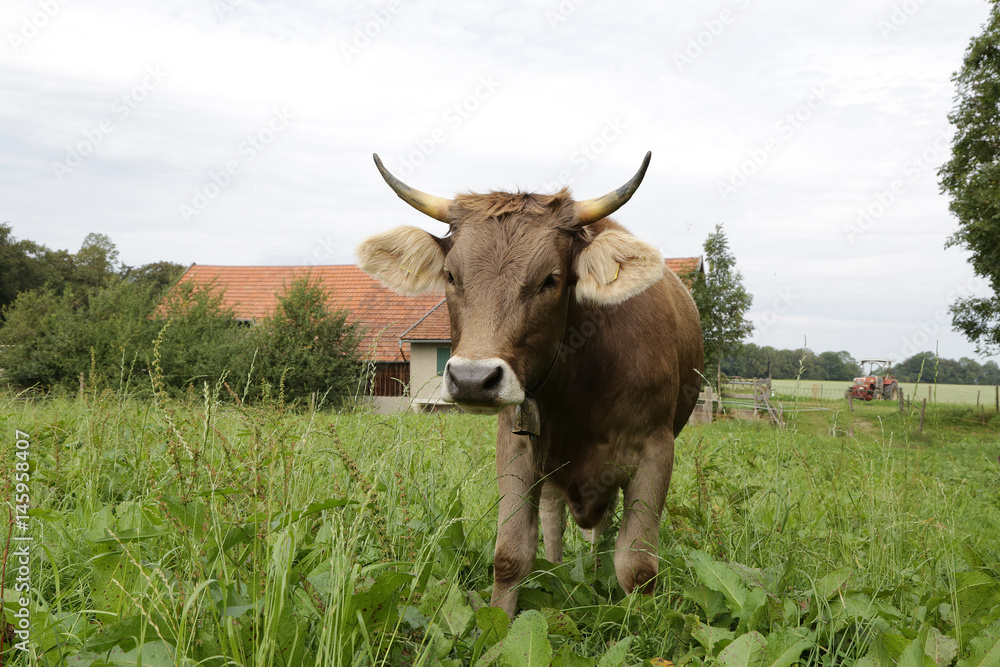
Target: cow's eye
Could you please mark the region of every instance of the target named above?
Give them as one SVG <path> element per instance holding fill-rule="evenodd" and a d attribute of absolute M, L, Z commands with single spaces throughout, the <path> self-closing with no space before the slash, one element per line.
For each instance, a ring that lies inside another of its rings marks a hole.
<path fill-rule="evenodd" d="M 446 269 L 445 271 L 446 277 L 446 282 L 450 285 L 454 285 L 455 283 L 454 274 L 453 276 L 452 272 Z"/>
<path fill-rule="evenodd" d="M 557 286 L 557 277 L 554 273 L 547 276 L 543 282 L 540 291 L 544 291 L 553 288 Z"/>

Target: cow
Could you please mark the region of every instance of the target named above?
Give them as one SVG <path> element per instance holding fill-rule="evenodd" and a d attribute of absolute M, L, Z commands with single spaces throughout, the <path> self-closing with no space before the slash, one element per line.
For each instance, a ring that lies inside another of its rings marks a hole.
<path fill-rule="evenodd" d="M 623 186 L 602 197 L 576 202 L 566 187 L 553 195 L 499 192 L 442 198 L 413 189 L 392 175 L 374 154 L 377 169 L 394 192 L 415 209 L 448 225 L 448 233 L 439 237 L 415 227 L 401 227 L 366 238 L 357 249 L 358 266 L 396 291 L 407 294 L 444 290 L 450 319 L 453 352 L 444 369 L 441 397 L 471 413 L 498 414 L 496 461 L 500 499 L 491 604 L 515 617 L 519 584 L 534 569 L 540 522 L 547 560 L 561 563 L 566 506 L 577 524 L 598 536 L 623 491 L 622 519 L 614 554 L 616 576 L 624 591 L 652 594 L 657 573 L 660 520 L 672 472 L 675 440 L 695 406 L 700 389 L 703 345 L 699 314 L 686 286 L 668 269 L 660 252 L 608 218 L 632 196 L 644 177 L 651 155 L 647 153 L 639 171 Z"/>

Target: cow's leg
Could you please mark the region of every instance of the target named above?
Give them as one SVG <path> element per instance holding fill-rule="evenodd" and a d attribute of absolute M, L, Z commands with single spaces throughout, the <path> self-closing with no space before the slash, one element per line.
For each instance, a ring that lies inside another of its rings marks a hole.
<path fill-rule="evenodd" d="M 527 437 L 510 434 L 509 419 L 500 418 L 497 452 L 498 485 L 500 494 L 497 537 L 494 562 L 494 587 L 490 605 L 505 610 L 510 618 L 514 617 L 517 604 L 518 586 L 522 580 L 533 568 L 538 542 L 539 503 L 542 485 L 536 474 L 531 452 Z"/>
<path fill-rule="evenodd" d="M 541 527 L 545 550 L 546 559 L 553 563 L 561 563 L 563 556 L 563 536 L 566 523 L 565 510 L 565 503 L 562 493 L 552 481 L 546 480 L 543 484 L 541 492 L 541 503 L 540 507 Z"/>
<path fill-rule="evenodd" d="M 615 561 L 616 574 L 620 584 L 628 594 L 637 589 L 646 594 L 652 594 L 658 566 L 657 554 L 660 520 L 671 476 L 673 460 L 673 434 L 669 430 L 664 434 L 649 439 L 629 481 L 625 487 L 622 525 L 616 542 Z"/>

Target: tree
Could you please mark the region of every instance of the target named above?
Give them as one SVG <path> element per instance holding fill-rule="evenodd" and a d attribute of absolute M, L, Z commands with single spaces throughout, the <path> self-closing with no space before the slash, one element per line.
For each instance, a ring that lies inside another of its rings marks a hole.
<path fill-rule="evenodd" d="M 37 386 L 46 389 L 58 386 L 76 387 L 80 373 L 96 374 L 116 387 L 123 374 L 130 375 L 135 363 L 142 363 L 153 336 L 153 322 L 147 317 L 155 304 L 156 296 L 152 287 L 119 282 L 113 286 L 84 292 L 69 288 L 58 294 L 51 286 L 22 292 L 13 304 L 5 308 L 6 324 L 0 331 L 0 364 L 4 369 L 4 380 L 23 387 Z"/>
<path fill-rule="evenodd" d="M 307 277 L 294 281 L 279 298 L 279 306 L 274 314 L 253 327 L 250 338 L 251 348 L 256 348 L 256 358 L 253 362 L 252 378 L 267 381 L 273 388 L 283 384 L 285 397 L 292 399 L 304 399 L 315 391 L 322 395 L 328 392 L 331 398 L 346 398 L 357 389 L 362 367 L 358 351 L 360 335 L 356 325 L 347 322 L 347 311 L 329 309 L 330 294 L 319 281 Z"/>
<path fill-rule="evenodd" d="M 142 284 L 152 284 L 159 290 L 163 291 L 175 284 L 187 267 L 183 265 L 167 261 L 161 261 L 143 265 L 138 267 L 123 267 L 122 273 L 125 280 Z"/>
<path fill-rule="evenodd" d="M 107 234 L 89 233 L 84 239 L 80 249 L 74 257 L 74 282 L 87 287 L 107 287 L 119 271 L 121 267 L 118 258 L 119 253 L 115 245 Z"/>
<path fill-rule="evenodd" d="M 247 328 L 237 321 L 233 310 L 225 305 L 225 293 L 213 283 L 199 284 L 190 282 L 176 285 L 164 295 L 154 310 L 156 335 L 160 342 L 159 356 L 163 382 L 171 393 L 180 394 L 190 386 L 200 389 L 205 381 L 212 385 L 226 377 L 231 386 L 241 388 L 246 381 L 246 375 L 240 365 L 240 359 L 247 356 L 250 344 Z M 146 289 L 157 289 L 154 283 L 148 283 Z M 127 284 L 143 285 L 142 281 Z"/>
<path fill-rule="evenodd" d="M 838 381 L 850 381 L 861 373 L 860 364 L 846 350 L 837 352 L 824 352 L 819 355 L 814 362 L 817 368 L 816 376 L 807 379 Z"/>
<path fill-rule="evenodd" d="M 19 240 L 14 237 L 12 227 L 7 223 L 1 223 L 0 228 L 0 309 L 12 304 L 20 293 L 48 285 L 56 287 L 61 291 L 62 285 L 69 270 L 68 253 L 51 251 L 46 247 L 28 240 Z"/>
<path fill-rule="evenodd" d="M 714 232 L 707 237 L 704 245 L 705 259 L 709 269 L 707 274 L 693 271 L 683 277 L 692 287 L 692 295 L 699 310 L 706 353 L 705 368 L 721 372 L 721 361 L 727 352 L 737 349 L 753 331 L 754 325 L 744 317 L 752 304 L 753 298 L 742 285 L 742 275 L 735 267 L 735 259 L 729 250 L 728 243 L 721 224 L 717 224 Z"/>
<path fill-rule="evenodd" d="M 947 241 L 946 247 L 959 246 L 971 251 L 970 261 L 976 274 L 986 279 L 994 294 L 988 297 L 960 297 L 951 307 L 954 328 L 976 344 L 977 352 L 986 355 L 1000 349 L 1000 0 L 993 0 L 992 14 L 981 35 L 973 39 L 965 55 L 962 67 L 953 77 L 957 89 L 956 106 L 949 119 L 956 129 L 951 158 L 939 171 L 942 191 L 951 197 L 950 210 L 958 218 L 959 228 Z"/>

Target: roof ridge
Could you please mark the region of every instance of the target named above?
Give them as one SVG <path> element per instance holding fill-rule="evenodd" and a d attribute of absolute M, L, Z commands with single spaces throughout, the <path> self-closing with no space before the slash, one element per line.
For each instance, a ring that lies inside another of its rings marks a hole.
<path fill-rule="evenodd" d="M 417 327 L 420 324 L 436 310 L 443 304 L 446 302 L 446 299 L 442 299 L 439 303 L 429 310 L 422 316 L 409 328 L 405 331 L 400 334 L 398 338 L 402 339 L 411 331 Z"/>

